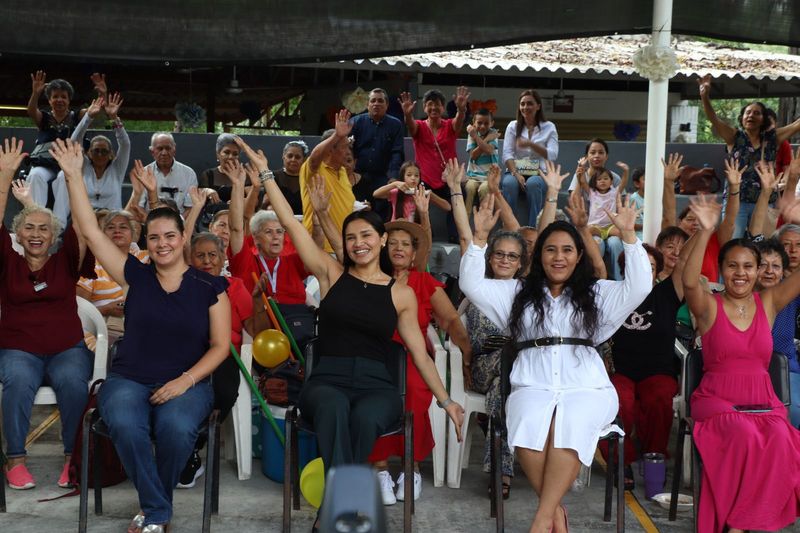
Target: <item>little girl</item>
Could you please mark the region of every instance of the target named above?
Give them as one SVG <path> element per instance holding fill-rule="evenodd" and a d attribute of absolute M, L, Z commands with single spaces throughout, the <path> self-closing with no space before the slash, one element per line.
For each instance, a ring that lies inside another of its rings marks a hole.
<path fill-rule="evenodd" d="M 374 198 L 388 199 L 392 207 L 391 220 L 405 220 L 418 223 L 414 196 L 420 186 L 421 179 L 420 168 L 414 161 L 405 161 L 398 172 L 402 179 L 393 181 L 377 189 L 373 193 Z M 430 191 L 426 190 L 425 193 L 433 204 L 445 211 L 451 211 L 450 203 L 434 194 L 430 196 Z"/>
<path fill-rule="evenodd" d="M 629 166 L 621 161 L 616 163 L 623 171 L 621 179 L 617 186 L 613 186 L 613 178 L 610 171 L 603 167 L 596 169 L 587 184 L 586 173 L 589 164 L 586 157 L 579 159 L 579 164 L 576 172 L 581 189 L 589 196 L 589 208 L 588 223 L 591 234 L 604 241 L 611 236 L 619 236 L 619 232 L 612 223 L 608 213 L 616 212 L 616 200 L 619 191 L 624 191 L 629 177 Z"/>

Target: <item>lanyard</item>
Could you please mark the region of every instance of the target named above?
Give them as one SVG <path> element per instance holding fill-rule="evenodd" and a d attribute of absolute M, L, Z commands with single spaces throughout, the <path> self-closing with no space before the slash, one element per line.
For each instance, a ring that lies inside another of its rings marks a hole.
<path fill-rule="evenodd" d="M 277 277 L 278 271 L 280 264 L 280 256 L 277 260 L 274 267 L 271 273 L 266 262 L 260 252 L 258 255 L 259 259 L 266 274 L 270 285 L 272 295 L 276 295 Z"/>

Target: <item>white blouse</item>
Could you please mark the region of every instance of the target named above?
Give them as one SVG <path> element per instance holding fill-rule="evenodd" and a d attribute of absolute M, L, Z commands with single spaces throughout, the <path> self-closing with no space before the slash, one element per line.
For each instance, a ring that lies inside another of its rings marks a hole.
<path fill-rule="evenodd" d="M 540 166 L 543 169 L 545 165 L 545 160 L 556 161 L 559 152 L 558 135 L 555 125 L 549 121 L 545 121 L 530 130 L 523 124 L 519 131 L 516 131 L 517 120 L 513 120 L 507 126 L 503 140 L 502 161 L 504 165 L 509 159 L 522 159 L 539 160 Z M 531 148 L 518 148 L 515 141 L 520 137 L 541 145 L 545 146 L 547 151 L 547 158 L 542 157 Z"/>

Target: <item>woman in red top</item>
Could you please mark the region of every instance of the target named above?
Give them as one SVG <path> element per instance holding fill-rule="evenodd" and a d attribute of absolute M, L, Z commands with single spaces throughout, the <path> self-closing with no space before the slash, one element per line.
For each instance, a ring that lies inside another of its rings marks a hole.
<path fill-rule="evenodd" d="M 226 276 L 228 283 L 227 292 L 231 307 L 231 342 L 240 353 L 244 329 L 253 337 L 253 332 L 249 327 L 249 320 L 253 313 L 253 304 L 249 293 L 239 278 Z M 225 258 L 225 246 L 221 238 L 212 233 L 205 232 L 197 234 L 192 238 L 190 258 L 192 267 L 215 276 L 221 276 Z M 240 379 L 238 365 L 230 354 L 213 372 L 214 409 L 220 409 L 220 422 L 224 421 L 237 399 Z M 199 453 L 205 443 L 206 435 L 202 433 L 196 442 L 194 450 L 181 474 L 177 488 L 192 488 L 197 478 L 204 473 Z"/>
<path fill-rule="evenodd" d="M 2 306 L 0 317 L 0 382 L 2 386 L 2 407 L 3 429 L 7 442 L 7 480 L 12 489 L 29 489 L 35 486 L 34 478 L 26 467 L 25 440 L 29 429 L 31 412 L 37 390 L 44 381 L 54 389 L 61 415 L 65 463 L 58 481 L 59 487 L 69 487 L 68 465 L 81 415 L 87 401 L 88 385 L 93 369 L 93 356 L 83 341 L 83 332 L 77 310 L 76 285 L 80 276 L 94 278 L 94 257 L 70 226 L 64 233 L 62 245 L 56 253 L 49 253 L 61 230 L 59 221 L 49 209 L 34 205 L 24 208 L 14 219 L 13 227 L 17 242 L 23 246 L 25 256 L 20 256 L 12 247 L 11 238 L 7 228 L 0 225 L 0 299 Z M 11 182 L 24 155 L 21 142 L 6 139 L 4 147 L 0 146 L 0 224 L 4 216 Z"/>
<path fill-rule="evenodd" d="M 442 284 L 425 271 L 427 260 L 431 245 L 430 238 L 421 225 L 405 221 L 394 221 L 386 224 L 387 236 L 387 246 L 394 271 L 394 278 L 399 282 L 404 282 L 414 290 L 418 304 L 418 321 L 420 329 L 427 340 L 427 329 L 433 316 L 441 329 L 447 332 L 455 343 L 464 351 L 466 360 L 470 357 L 471 347 L 467 333 L 454 307 L 442 288 Z M 421 494 L 422 480 L 419 470 L 419 462 L 426 458 L 436 444 L 433 439 L 428 411 L 432 400 L 432 393 L 411 361 L 410 356 L 407 368 L 406 406 L 414 415 L 414 500 Z M 369 458 L 377 470 L 384 504 L 390 505 L 403 498 L 405 481 L 402 472 L 398 479 L 396 489 L 388 469 L 387 457 L 403 455 L 404 441 L 402 435 L 381 438 L 377 441 Z M 396 331 L 393 340 L 403 343 Z M 446 445 L 441 441 L 440 446 Z"/>

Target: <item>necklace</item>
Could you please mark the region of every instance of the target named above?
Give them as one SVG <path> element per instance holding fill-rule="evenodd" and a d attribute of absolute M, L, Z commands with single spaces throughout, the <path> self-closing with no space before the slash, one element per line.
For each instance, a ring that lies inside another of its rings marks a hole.
<path fill-rule="evenodd" d="M 737 313 L 738 311 L 739 318 L 746 318 L 746 305 L 736 305 Z"/>

